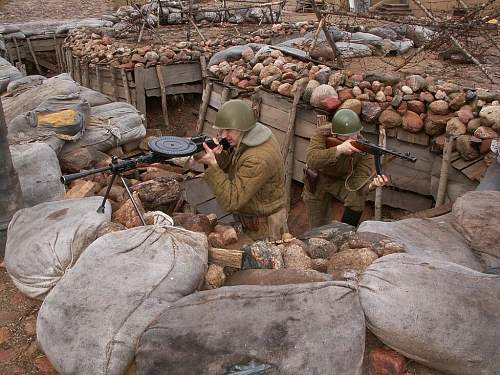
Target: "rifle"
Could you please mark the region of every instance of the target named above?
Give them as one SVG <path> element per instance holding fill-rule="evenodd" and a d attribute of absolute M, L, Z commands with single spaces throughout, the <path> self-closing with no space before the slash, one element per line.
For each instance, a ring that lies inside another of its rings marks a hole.
<path fill-rule="evenodd" d="M 417 161 L 417 158 L 413 156 L 408 152 L 407 153 L 403 153 L 385 148 L 369 142 L 364 139 L 358 139 L 350 143 L 360 151 L 373 155 L 375 160 L 375 165 L 377 176 L 382 174 L 381 160 L 381 156 L 385 154 L 391 155 L 414 163 Z M 344 142 L 338 138 L 330 136 L 327 136 L 325 142 L 327 148 L 335 147 L 339 145 Z"/>
<path fill-rule="evenodd" d="M 144 226 L 145 221 L 137 206 L 127 185 L 121 174 L 126 171 L 134 169 L 141 164 L 148 164 L 170 159 L 172 158 L 190 156 L 204 150 L 203 143 L 212 149 L 218 146 L 211 137 L 202 134 L 189 139 L 171 136 L 165 136 L 152 139 L 148 142 L 148 146 L 151 151 L 139 156 L 124 159 L 120 159 L 113 157 L 111 163 L 104 167 L 61 176 L 60 180 L 63 184 L 67 184 L 77 179 L 109 170 L 113 173 L 112 178 L 107 187 L 105 195 L 101 204 L 97 210 L 100 213 L 104 213 L 105 204 L 110 191 L 116 177 L 119 176 Z M 224 149 L 228 149 L 230 145 L 226 139 L 222 139 L 219 143 Z"/>

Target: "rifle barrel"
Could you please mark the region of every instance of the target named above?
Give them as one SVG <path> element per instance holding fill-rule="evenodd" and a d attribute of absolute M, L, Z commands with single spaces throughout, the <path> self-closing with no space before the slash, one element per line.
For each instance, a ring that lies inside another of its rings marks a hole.
<path fill-rule="evenodd" d="M 385 148 L 371 143 L 364 140 L 356 140 L 356 142 L 363 146 L 363 147 L 368 149 L 374 153 L 384 154 L 384 153 L 393 155 L 408 161 L 415 162 L 417 161 L 417 158 L 413 156 L 408 153 L 406 154 L 396 151 Z"/>

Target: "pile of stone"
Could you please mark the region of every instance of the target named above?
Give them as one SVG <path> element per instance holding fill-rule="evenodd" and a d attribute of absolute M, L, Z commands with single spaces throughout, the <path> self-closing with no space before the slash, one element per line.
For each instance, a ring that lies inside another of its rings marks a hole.
<path fill-rule="evenodd" d="M 285 54 L 279 50 L 264 47 L 257 51 L 249 47 L 243 50 L 240 58 L 233 61 L 225 61 L 209 66 L 208 71 L 212 77 L 243 90 L 251 90 L 262 87 L 283 96 L 292 97 L 299 86 L 306 86 L 301 100 L 307 104 L 333 113 L 338 108 L 348 108 L 358 113 L 365 124 L 381 124 L 387 129 L 401 127 L 411 133 L 423 132 L 432 138 L 438 149 L 442 149 L 445 134 L 457 137 L 456 148 L 464 160 L 472 160 L 478 157 L 481 152 L 488 152 L 492 139 L 497 138 L 500 131 L 500 90 L 466 89 L 456 84 L 437 80 L 429 76 L 411 75 L 404 78 L 396 73 L 385 73 L 369 72 L 362 74 L 356 74 L 343 70 L 334 70 L 327 66 L 295 58 Z"/>
<path fill-rule="evenodd" d="M 204 41 L 195 41 L 191 42 L 170 40 L 161 45 L 148 45 L 144 46 L 130 45 L 120 42 L 110 28 L 84 28 L 71 31 L 64 43 L 65 48 L 71 49 L 73 56 L 77 57 L 84 63 L 107 65 L 113 65 L 128 70 L 132 70 L 136 64 L 142 64 L 147 67 L 159 64 L 167 64 L 192 61 L 198 61 L 202 54 L 209 58 L 215 53 L 231 46 L 249 43 L 259 43 L 270 44 L 271 37 L 291 34 L 296 31 L 303 33 L 314 27 L 314 23 L 304 22 L 300 22 L 293 24 L 277 24 L 267 28 L 262 28 L 250 34 L 230 37 L 221 37 Z M 118 36 L 123 37 L 123 33 Z"/>

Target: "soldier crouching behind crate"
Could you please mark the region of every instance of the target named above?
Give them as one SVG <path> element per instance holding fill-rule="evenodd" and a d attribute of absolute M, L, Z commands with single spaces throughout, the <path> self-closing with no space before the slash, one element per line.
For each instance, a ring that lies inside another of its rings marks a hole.
<path fill-rule="evenodd" d="M 329 223 L 329 213 L 333 197 L 344 203 L 344 212 L 341 221 L 354 226 L 358 224 L 365 206 L 366 198 L 370 190 L 378 186 L 383 186 L 388 183 L 388 179 L 385 175 L 377 176 L 372 180 L 374 160 L 372 155 L 362 153 L 350 143 L 358 138 L 362 125 L 358 116 L 354 111 L 347 109 L 340 109 L 335 114 L 331 123 L 319 128 L 316 134 L 311 139 L 306 155 L 307 168 L 305 172 L 305 184 L 303 194 L 303 199 L 307 209 L 309 224 L 311 228 L 317 227 Z M 338 145 L 334 147 L 329 147 L 328 142 L 329 137 L 335 137 Z"/>
<path fill-rule="evenodd" d="M 220 137 L 226 139 L 230 145 L 229 150 L 223 150 L 221 144 L 212 150 L 204 143 L 205 154 L 195 159 L 207 166 L 204 177 L 214 193 L 217 201 L 223 209 L 230 212 L 241 221 L 245 233 L 254 240 L 263 239 L 280 240 L 283 233 L 287 233 L 287 211 L 285 207 L 284 164 L 279 146 L 270 129 L 261 124 L 257 123 L 252 109 L 242 100 L 230 100 L 222 105 L 216 116 L 214 128 L 218 128 Z"/>

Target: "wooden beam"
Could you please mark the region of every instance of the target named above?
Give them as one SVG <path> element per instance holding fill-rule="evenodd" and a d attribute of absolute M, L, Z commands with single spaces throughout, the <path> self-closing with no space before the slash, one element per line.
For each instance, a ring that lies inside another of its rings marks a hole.
<path fill-rule="evenodd" d="M 82 67 L 82 86 L 84 86 L 88 88 L 90 88 L 90 82 L 89 71 L 89 67 L 88 63 L 84 63 Z"/>
<path fill-rule="evenodd" d="M 18 61 L 22 63 L 21 53 L 20 52 L 19 45 L 18 45 L 16 37 L 13 37 L 12 39 L 15 46 L 16 51 L 17 55 Z"/>
<path fill-rule="evenodd" d="M 37 70 L 40 75 L 42 75 L 42 72 L 36 56 L 31 43 L 30 38 L 27 38 L 26 41 L 31 55 L 33 59 Z"/>
<path fill-rule="evenodd" d="M 227 266 L 240 269 L 242 268 L 243 251 L 237 250 L 233 250 L 218 248 L 209 248 L 208 253 L 208 262 L 219 265 L 223 267 Z"/>
<path fill-rule="evenodd" d="M 441 167 L 438 189 L 436 199 L 436 207 L 442 206 L 445 202 L 445 196 L 447 188 L 450 163 L 450 156 L 453 148 L 454 138 L 447 134 L 446 136 Z"/>
<path fill-rule="evenodd" d="M 120 72 L 123 85 L 125 89 L 125 91 L 127 103 L 131 104 L 132 102 L 128 81 L 126 73 L 124 69 L 120 69 Z"/>
<path fill-rule="evenodd" d="M 117 78 L 115 72 L 115 68 L 112 66 L 110 66 L 110 70 L 111 78 L 113 89 L 113 97 L 115 101 L 119 101 L 119 92 Z"/>
<path fill-rule="evenodd" d="M 165 82 L 163 78 L 162 65 L 158 64 L 156 66 L 156 70 L 159 83 L 160 87 L 161 95 L 162 115 L 163 114 L 164 125 L 166 129 L 170 129 L 170 125 L 168 115 L 167 97 L 165 87 Z"/>
<path fill-rule="evenodd" d="M 144 115 L 145 121 L 146 125 L 146 103 L 145 80 L 145 68 L 141 66 L 137 67 L 137 65 L 134 69 L 134 80 L 136 89 L 137 103 L 137 109 Z"/>
<path fill-rule="evenodd" d="M 197 135 L 201 133 L 203 129 L 209 103 L 213 88 L 213 82 L 208 82 L 203 93 L 202 103 L 201 104 L 196 131 Z"/>
<path fill-rule="evenodd" d="M 374 213 L 374 220 L 380 221 L 382 217 L 382 200 L 383 188 L 381 187 L 377 187 L 375 192 Z M 379 145 L 385 148 L 387 143 L 387 140 L 385 131 L 385 127 L 381 124 L 379 126 L 379 139 L 378 141 Z"/>
<path fill-rule="evenodd" d="M 99 66 L 100 65 L 96 65 L 95 67 L 95 71 L 97 84 L 97 91 L 101 92 L 102 94 L 103 90 L 103 85 L 101 72 Z"/>

